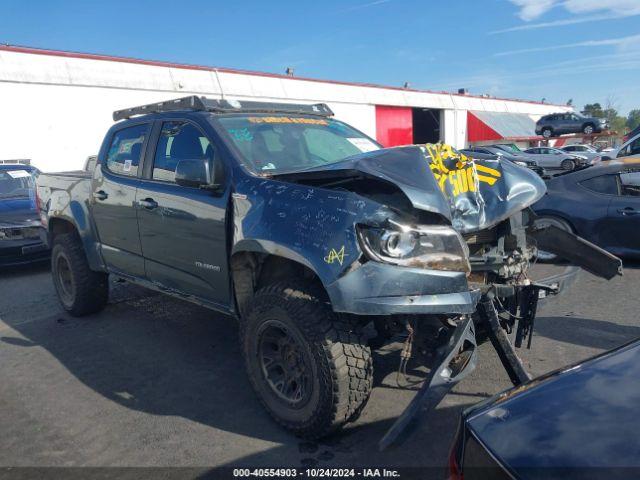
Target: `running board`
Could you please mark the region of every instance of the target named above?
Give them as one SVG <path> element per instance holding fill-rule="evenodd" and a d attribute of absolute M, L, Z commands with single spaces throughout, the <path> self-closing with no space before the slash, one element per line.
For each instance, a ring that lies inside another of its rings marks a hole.
<path fill-rule="evenodd" d="M 553 253 L 595 275 L 609 280 L 616 276 L 623 274 L 622 261 L 617 257 L 581 237 L 552 225 L 540 228 L 532 228 L 527 231 L 528 236 L 535 240 L 537 248 Z"/>

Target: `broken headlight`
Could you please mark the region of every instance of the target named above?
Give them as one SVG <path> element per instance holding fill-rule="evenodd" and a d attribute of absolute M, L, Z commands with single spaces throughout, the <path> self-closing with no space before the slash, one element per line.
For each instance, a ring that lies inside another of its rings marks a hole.
<path fill-rule="evenodd" d="M 426 226 L 408 227 L 389 221 L 389 225 L 384 227 L 358 226 L 358 234 L 362 248 L 371 259 L 380 262 L 410 267 L 452 271 L 470 271 L 468 247 L 457 231 L 447 226 Z"/>

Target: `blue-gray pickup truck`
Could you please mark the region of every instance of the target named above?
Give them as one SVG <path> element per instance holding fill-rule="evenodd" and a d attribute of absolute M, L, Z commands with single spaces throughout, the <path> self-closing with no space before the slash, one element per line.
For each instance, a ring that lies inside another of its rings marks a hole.
<path fill-rule="evenodd" d="M 95 313 L 107 304 L 110 276 L 185 299 L 234 317 L 240 322 L 241 342 L 249 379 L 266 409 L 281 425 L 301 436 L 318 438 L 358 417 L 368 400 L 373 384 L 372 345 L 400 337 L 399 375 L 405 375 L 409 361 L 428 365 L 429 372 L 415 398 L 381 441 L 381 448 L 393 443 L 415 415 L 436 405 L 453 385 L 475 367 L 477 342 L 490 339 L 514 384 L 530 379 L 505 332 L 516 329 L 516 346 L 530 338 L 538 299 L 556 294 L 573 277 L 576 268 L 545 282 L 531 282 L 526 273 L 539 245 L 607 279 L 622 272 L 619 259 L 558 228 L 535 229 L 530 206 L 545 193 L 545 184 L 535 173 L 508 161 L 469 158 L 442 144 L 383 149 L 375 140 L 334 118 L 328 106 L 216 100 L 195 96 L 113 112 L 116 123 L 107 133 L 92 172 L 44 174 L 38 178 L 39 209 L 52 247 L 52 276 L 61 304 L 72 316 Z"/>

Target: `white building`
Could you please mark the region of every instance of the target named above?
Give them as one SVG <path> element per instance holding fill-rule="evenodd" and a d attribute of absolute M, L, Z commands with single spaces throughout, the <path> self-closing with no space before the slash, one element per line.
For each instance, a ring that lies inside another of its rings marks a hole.
<path fill-rule="evenodd" d="M 570 107 L 532 102 L 331 81 L 324 81 L 264 73 L 85 54 L 0 45 L 0 160 L 30 159 L 32 164 L 45 171 L 79 169 L 87 156 L 97 153 L 103 136 L 112 123 L 112 111 L 119 109 L 194 94 L 210 97 L 305 103 L 326 102 L 339 118 L 389 146 L 401 144 L 443 141 L 459 148 L 477 142 L 501 139 L 522 142 L 533 140 L 535 121 L 544 114 L 571 110 Z"/>

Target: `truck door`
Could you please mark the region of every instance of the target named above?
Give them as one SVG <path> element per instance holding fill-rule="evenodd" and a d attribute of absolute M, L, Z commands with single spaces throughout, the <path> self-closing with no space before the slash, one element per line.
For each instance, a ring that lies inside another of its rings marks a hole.
<path fill-rule="evenodd" d="M 607 238 L 606 245 L 617 254 L 627 255 L 632 254 L 636 255 L 640 254 L 640 170 L 628 170 L 620 173 L 618 177 L 620 189 L 620 194 L 612 197 L 609 206 L 605 230 Z"/>
<path fill-rule="evenodd" d="M 188 121 L 163 121 L 153 155 L 153 163 L 145 168 L 145 177 L 138 190 L 136 198 L 140 236 L 147 278 L 164 287 L 201 298 L 224 307 L 228 306 L 229 292 L 225 221 L 227 197 L 207 190 L 175 184 L 175 170 L 180 160 L 207 159 L 211 164 L 222 161 L 216 155 L 216 148 L 198 126 Z"/>
<path fill-rule="evenodd" d="M 150 122 L 127 126 L 113 132 L 105 152 L 101 152 L 101 163 L 95 170 L 89 202 L 103 257 L 110 268 L 132 275 L 142 277 L 144 273 L 144 263 L 142 259 L 136 212 L 134 206 L 136 191 L 139 184 L 139 165 L 149 136 Z"/>

